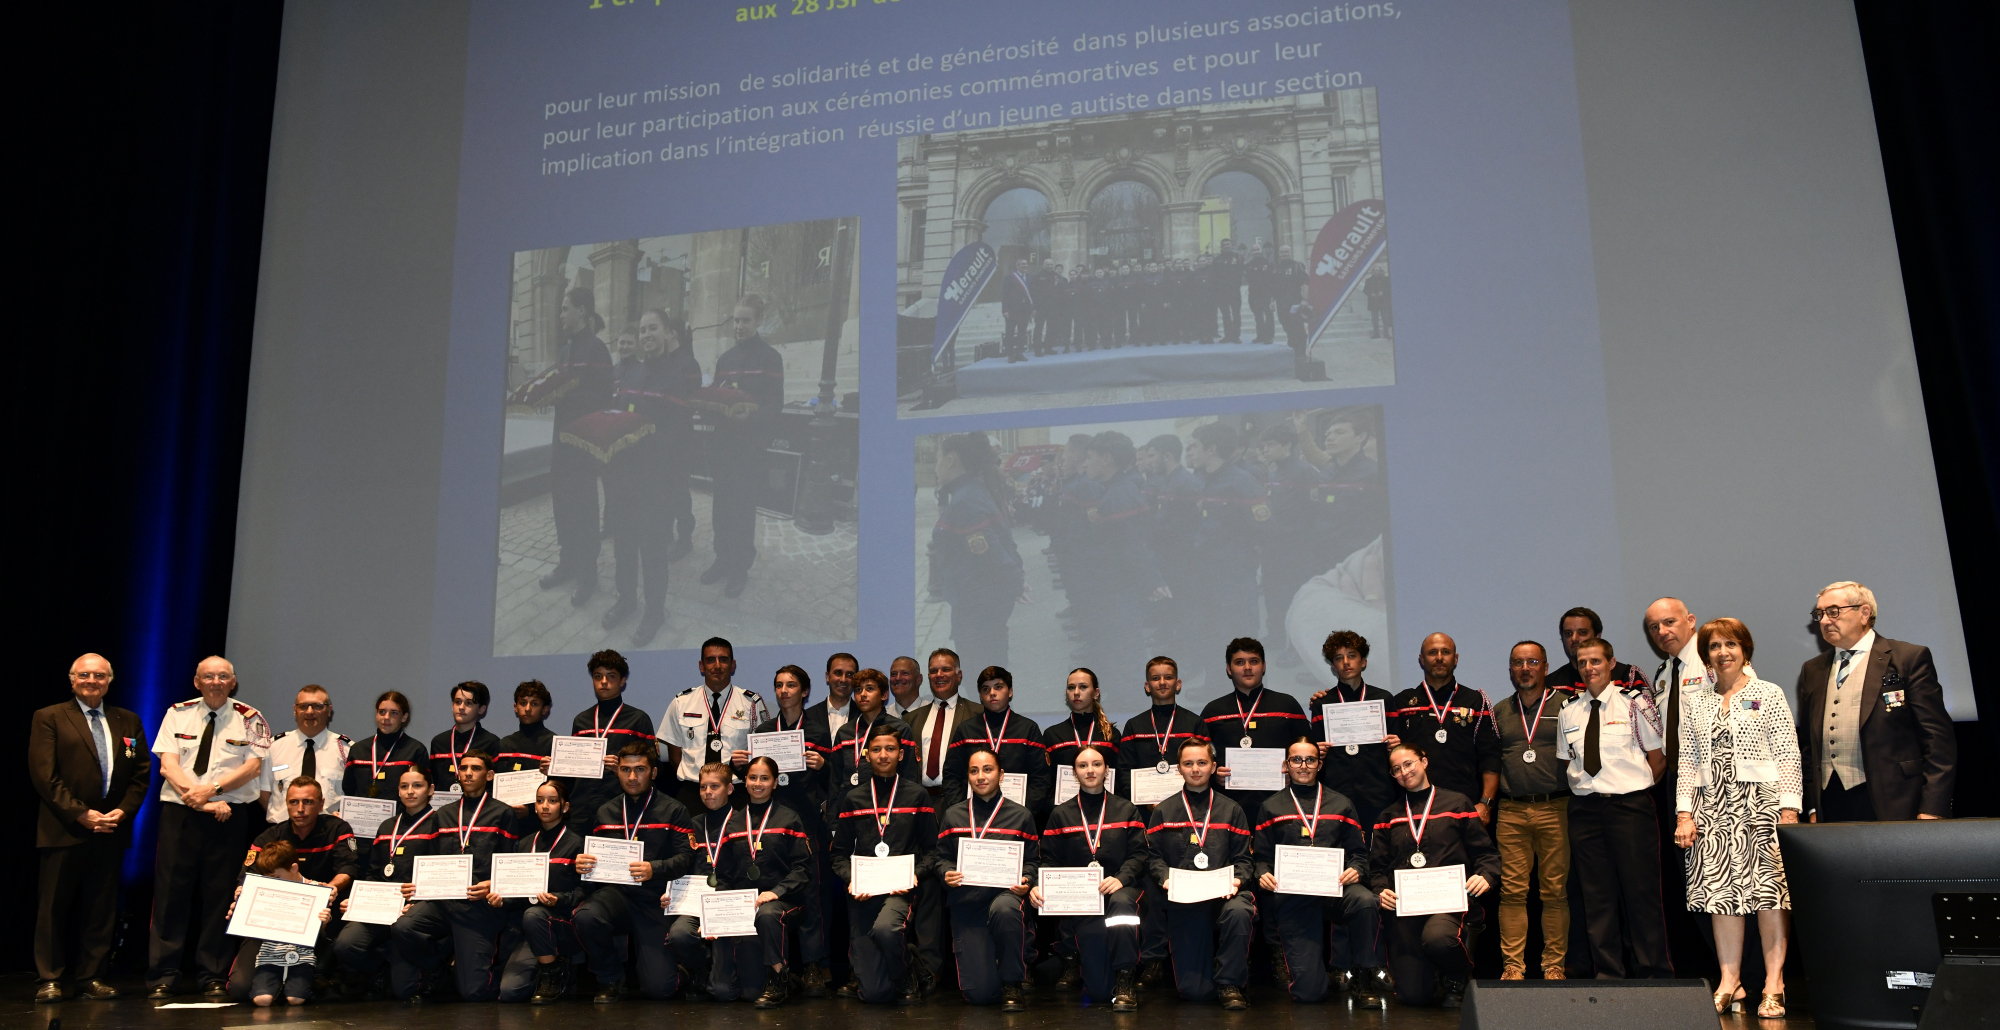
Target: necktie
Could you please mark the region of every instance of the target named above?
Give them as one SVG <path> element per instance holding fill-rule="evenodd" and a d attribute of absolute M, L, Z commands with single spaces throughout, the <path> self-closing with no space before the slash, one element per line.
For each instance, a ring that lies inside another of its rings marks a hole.
<path fill-rule="evenodd" d="M 316 759 L 313 741 L 309 738 L 304 741 L 304 754 L 301 765 L 301 775 L 308 778 L 316 778 Z"/>
<path fill-rule="evenodd" d="M 925 778 L 935 780 L 940 778 L 943 747 L 944 729 L 949 720 L 953 709 L 941 702 L 934 707 L 933 723 L 925 767 Z"/>
<path fill-rule="evenodd" d="M 1669 768 L 1676 767 L 1678 751 L 1680 719 L 1678 697 L 1681 677 L 1682 661 L 1676 656 L 1671 663 L 1671 676 L 1666 693 L 1667 707 L 1667 736 L 1665 754 Z"/>
<path fill-rule="evenodd" d="M 1856 651 L 1843 649 L 1839 652 L 1840 658 L 1835 681 L 1837 686 L 1843 684 L 1848 672 L 1848 668 L 1851 660 Z"/>
<path fill-rule="evenodd" d="M 208 768 L 215 728 L 215 722 L 216 714 L 212 711 L 208 713 L 206 727 L 200 741 L 193 769 L 194 774 L 198 777 L 205 774 Z"/>
<path fill-rule="evenodd" d="M 1594 777 L 1601 771 L 1599 716 L 1600 700 L 1593 698 L 1591 702 L 1591 710 L 1585 736 L 1585 768 L 1587 773 Z"/>
<path fill-rule="evenodd" d="M 89 713 L 93 739 L 102 772 L 103 783 L 102 788 L 103 793 L 108 796 L 111 772 L 111 763 L 105 727 L 100 710 L 91 709 Z"/>

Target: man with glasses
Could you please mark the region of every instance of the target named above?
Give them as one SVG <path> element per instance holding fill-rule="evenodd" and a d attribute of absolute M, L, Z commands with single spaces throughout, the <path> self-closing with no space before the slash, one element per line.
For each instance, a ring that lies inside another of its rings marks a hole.
<path fill-rule="evenodd" d="M 120 869 L 136 816 L 150 782 L 151 764 L 140 719 L 134 712 L 104 704 L 113 675 L 110 663 L 98 654 L 85 654 L 74 661 L 69 672 L 72 700 L 38 710 L 32 718 L 28 757 L 30 779 L 40 799 L 35 841 L 40 857 L 34 949 L 39 983 L 36 1002 L 60 1002 L 65 997 L 64 979 L 75 981 L 81 997 L 98 1001 L 116 998 L 120 992 L 101 980 L 115 936 Z"/>
<path fill-rule="evenodd" d="M 334 713 L 328 692 L 317 684 L 300 687 L 293 708 L 297 728 L 274 740 L 267 765 L 261 773 L 260 795 L 264 803 L 266 823 L 274 826 L 292 821 L 287 802 L 288 786 L 299 777 L 311 778 L 320 784 L 323 810 L 338 811 L 346 763 L 353 744 L 351 739 L 328 728 Z"/>
<path fill-rule="evenodd" d="M 1525 980 L 1528 920 L 1527 901 L 1530 873 L 1535 873 L 1542 905 L 1543 948 L 1540 964 L 1544 980 L 1564 980 L 1570 920 L 1566 884 L 1569 868 L 1568 819 L 1569 794 L 1565 762 L 1557 757 L 1560 714 L 1569 694 L 1547 686 L 1547 652 L 1539 642 L 1521 641 L 1510 651 L 1509 674 L 1516 691 L 1493 705 L 1493 717 L 1501 748 L 1501 798 L 1495 821 L 1495 835 L 1501 863 L 1501 897 L 1498 910 L 1504 979 Z"/>
<path fill-rule="evenodd" d="M 1319 782 L 1321 760 L 1317 743 L 1303 736 L 1286 747 L 1287 788 L 1268 796 L 1256 815 L 1253 842 L 1253 866 L 1259 888 L 1273 894 L 1272 908 L 1285 966 L 1291 974 L 1286 985 L 1294 1002 L 1315 1003 L 1325 1000 L 1333 984 L 1328 978 L 1326 946 L 1330 924 L 1344 925 L 1380 908 L 1375 894 L 1361 882 L 1369 861 L 1369 851 L 1354 804 L 1345 795 Z M 1339 896 L 1292 892 L 1277 876 L 1278 846 L 1343 849 L 1344 855 L 1338 881 L 1343 893 Z M 1357 1001 L 1366 1006 L 1376 1002 L 1366 981 L 1359 985 Z"/>
<path fill-rule="evenodd" d="M 1820 590 L 1810 617 L 1831 649 L 1803 663 L 1796 686 L 1802 720 L 1800 738 L 1807 814 L 1814 822 L 1949 818 L 1955 778 L 1955 736 L 1928 648 L 1878 635 L 1875 628 L 1879 610 L 1872 590 L 1857 582 L 1840 580 Z"/>

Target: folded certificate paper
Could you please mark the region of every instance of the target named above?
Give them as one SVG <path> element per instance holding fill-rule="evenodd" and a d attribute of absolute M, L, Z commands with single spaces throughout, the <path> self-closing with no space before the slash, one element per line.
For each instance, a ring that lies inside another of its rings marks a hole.
<path fill-rule="evenodd" d="M 392 924 L 400 917 L 405 903 L 399 882 L 357 881 L 351 885 L 344 918 L 348 922 L 387 926 Z"/>
<path fill-rule="evenodd" d="M 327 886 L 253 875 L 245 876 L 241 893 L 237 898 L 226 932 L 235 936 L 308 946 L 315 945 L 321 927 L 320 914 L 332 897 Z"/>
<path fill-rule="evenodd" d="M 1232 866 L 1204 871 L 1176 868 L 1171 870 L 1168 887 L 1168 900 L 1173 903 L 1190 904 L 1225 897 L 1234 889 L 1234 871 Z"/>
<path fill-rule="evenodd" d="M 601 778 L 605 773 L 603 761 L 606 754 L 607 739 L 603 737 L 556 736 L 551 739 L 551 761 L 549 774 L 555 776 L 574 777 L 592 780 Z"/>
<path fill-rule="evenodd" d="M 1396 915 L 1409 917 L 1445 913 L 1463 913 L 1468 911 L 1465 867 L 1460 864 L 1427 869 L 1395 869 Z"/>
<path fill-rule="evenodd" d="M 1183 789 L 1184 781 L 1176 767 L 1169 766 L 1169 770 L 1162 774 L 1152 767 L 1136 768 L 1130 771 L 1131 783 L 1131 801 L 1136 805 L 1153 805 L 1162 801 Z"/>
<path fill-rule="evenodd" d="M 849 890 L 856 897 L 888 894 L 913 888 L 915 884 L 914 855 L 893 855 L 881 858 L 857 856 L 851 859 Z"/>
<path fill-rule="evenodd" d="M 1027 793 L 1028 779 L 1027 774 L 1002 773 L 1001 793 L 1003 798 L 1025 807 L 1027 803 Z"/>
<path fill-rule="evenodd" d="M 473 855 L 449 855 L 445 856 L 419 856 L 415 858 L 412 881 L 415 889 L 411 900 L 465 900 L 471 883 Z"/>
<path fill-rule="evenodd" d="M 1318 848 L 1295 845 L 1276 845 L 1273 870 L 1278 893 L 1339 897 L 1346 891 L 1339 881 L 1345 866 L 1346 852 L 1341 848 Z"/>
<path fill-rule="evenodd" d="M 1039 886 L 1043 899 L 1043 904 L 1039 911 L 1044 916 L 1101 916 L 1104 911 L 1104 896 L 1098 891 L 1103 879 L 1103 868 L 1089 866 L 1077 868 L 1044 867 L 1039 870 Z"/>
<path fill-rule="evenodd" d="M 594 867 L 582 877 L 586 881 L 600 883 L 635 884 L 629 868 L 630 863 L 644 861 L 644 841 L 592 836 L 584 839 L 582 852 L 597 858 Z"/>

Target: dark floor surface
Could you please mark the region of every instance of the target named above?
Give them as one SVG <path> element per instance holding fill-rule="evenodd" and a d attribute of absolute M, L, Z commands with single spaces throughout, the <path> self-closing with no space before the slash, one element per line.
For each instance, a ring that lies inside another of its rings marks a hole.
<path fill-rule="evenodd" d="M 746 1003 L 659 1002 L 631 1001 L 603 1007 L 579 1001 L 541 1007 L 489 1004 L 432 1004 L 416 1010 L 396 1003 L 340 1003 L 260 1010 L 246 1004 L 224 1009 L 155 1010 L 137 983 L 116 982 L 129 996 L 114 1002 L 69 1001 L 50 1005 L 30 1004 L 35 984 L 29 974 L 0 975 L 0 1029 L 41 1030 L 60 1017 L 62 1030 L 105 1028 L 113 1030 L 228 1030 L 281 1024 L 299 1030 L 407 1030 L 416 1026 L 473 1030 L 493 1028 L 672 1028 L 676 1030 L 795 1030 L 828 1025 L 859 1030 L 916 1026 L 938 1030 L 1010 1028 L 1064 1024 L 1114 1027 L 1120 1030 L 1284 1030 L 1334 1027 L 1457 1028 L 1461 1012 L 1391 1006 L 1387 1011 L 1350 1009 L 1345 1002 L 1294 1006 L 1272 987 L 1251 988 L 1248 1012 L 1226 1013 L 1213 1006 L 1181 1003 L 1158 991 L 1144 995 L 1139 1013 L 1113 1015 L 1107 1007 L 1082 1008 L 1072 999 L 1058 1001 L 1051 991 L 1041 991 L 1029 1012 L 1009 1015 L 940 997 L 916 1008 L 891 1008 L 833 999 L 796 1001 L 781 1009 L 761 1013 Z M 1781 1021 L 1732 1014 L 1720 1023 L 1726 1029 L 1801 1030 L 1815 1024 L 1803 1012 Z M 201 1001 L 188 994 L 177 1001 Z"/>

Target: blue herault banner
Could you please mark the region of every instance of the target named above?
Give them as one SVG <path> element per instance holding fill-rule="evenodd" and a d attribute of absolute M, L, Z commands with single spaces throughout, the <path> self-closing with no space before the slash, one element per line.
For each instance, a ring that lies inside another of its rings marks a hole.
<path fill-rule="evenodd" d="M 940 357 L 970 310 L 972 305 L 997 270 L 998 264 L 997 255 L 993 248 L 983 242 L 976 242 L 961 249 L 951 260 L 946 269 L 937 306 L 932 362 L 932 367 L 936 369 Z"/>

